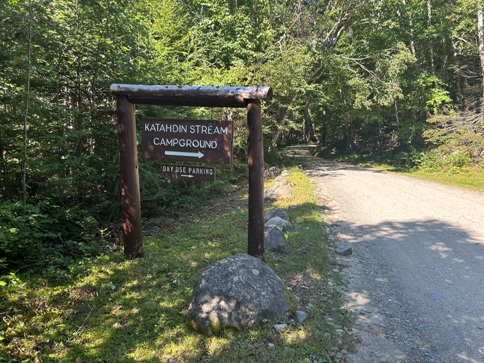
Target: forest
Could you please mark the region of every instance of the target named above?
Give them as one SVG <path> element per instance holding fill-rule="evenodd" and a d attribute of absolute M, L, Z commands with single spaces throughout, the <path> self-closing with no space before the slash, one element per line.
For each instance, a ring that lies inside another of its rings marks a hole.
<path fill-rule="evenodd" d="M 390 155 L 402 166 L 456 171 L 481 167 L 484 157 L 484 43 L 483 6 L 480 0 L 157 0 L 4 0 L 0 5 L 0 275 L 41 268 L 47 263 L 61 267 L 73 259 L 98 253 L 110 237 L 112 225 L 120 222 L 121 202 L 119 192 L 119 154 L 115 100 L 109 92 L 111 83 L 175 85 L 271 86 L 274 92 L 273 100 L 263 103 L 264 142 L 268 161 L 282 146 L 310 142 L 318 145 L 321 155 L 353 154 Z M 162 179 L 159 172 L 160 163 L 140 158 L 140 173 L 143 213 L 148 217 L 172 211 L 184 203 L 190 195 L 217 191 L 219 184 L 179 183 Z M 137 109 L 137 117 L 232 119 L 235 124 L 234 156 L 243 164 L 246 153 L 246 116 L 243 110 L 142 106 Z M 222 179 L 230 182 L 237 179 L 240 167 L 236 162 L 224 170 Z"/>

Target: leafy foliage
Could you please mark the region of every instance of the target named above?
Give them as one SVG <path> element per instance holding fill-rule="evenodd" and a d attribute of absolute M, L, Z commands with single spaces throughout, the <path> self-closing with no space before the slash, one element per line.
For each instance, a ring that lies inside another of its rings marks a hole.
<path fill-rule="evenodd" d="M 95 253 L 99 250 L 100 246 L 93 245 L 97 231 L 97 223 L 89 214 L 81 218 L 81 211 L 61 209 L 60 207 L 44 202 L 35 205 L 18 202 L 2 203 L 0 210 L 0 267 L 21 268 L 30 267 L 43 268 L 47 265 L 65 267 L 68 260 Z"/>
<path fill-rule="evenodd" d="M 268 85 L 274 89 L 274 100 L 264 105 L 263 117 L 266 149 L 272 155 L 278 147 L 293 143 L 313 141 L 327 152 L 374 153 L 403 152 L 400 160 L 418 164 L 423 147 L 439 147 L 427 158 L 446 159 L 451 165 L 472 166 L 482 162 L 482 129 L 456 127 L 447 132 L 438 119 L 443 115 L 471 113 L 478 114 L 482 100 L 482 69 L 480 65 L 476 19 L 476 1 L 413 0 L 221 1 L 184 0 L 52 1 L 9 0 L 0 3 L 0 202 L 6 225 L 2 227 L 2 249 L 11 251 L 19 236 L 10 231 L 20 220 L 20 212 L 35 216 L 32 229 L 26 231 L 31 252 L 43 246 L 63 245 L 62 240 L 48 233 L 66 234 L 54 219 L 83 221 L 69 232 L 73 241 L 82 240 L 83 224 L 92 217 L 101 229 L 104 224 L 119 220 L 118 143 L 113 99 L 108 90 L 110 83 L 236 85 Z M 141 180 L 145 216 L 155 216 L 185 203 L 194 191 L 193 200 L 222 187 L 177 183 L 159 178 L 156 162 L 140 160 Z M 158 108 L 154 106 L 138 107 L 138 116 L 187 117 L 235 120 L 234 155 L 243 161 L 246 157 L 246 120 L 243 110 Z M 18 267 L 19 260 L 4 260 L 3 264 Z M 238 179 L 227 174 L 226 179 Z"/>
<path fill-rule="evenodd" d="M 424 133 L 428 141 L 437 147 L 426 154 L 426 158 L 422 163 L 422 168 L 433 170 L 441 170 L 454 172 L 474 166 L 482 165 L 484 161 L 484 124 L 482 119 L 482 115 L 470 113 L 452 113 L 449 115 L 436 116 L 429 120 L 433 126 Z"/>

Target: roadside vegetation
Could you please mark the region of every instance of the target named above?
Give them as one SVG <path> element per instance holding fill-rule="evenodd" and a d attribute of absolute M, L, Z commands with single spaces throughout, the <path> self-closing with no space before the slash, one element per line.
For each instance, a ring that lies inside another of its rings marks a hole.
<path fill-rule="evenodd" d="M 325 227 L 325 206 L 318 202 L 307 178 L 299 168 L 291 167 L 288 179 L 293 185 L 294 198 L 266 205 L 266 209 L 282 208 L 288 211 L 294 230 L 287 233 L 288 252 L 284 254 L 265 252 L 266 261 L 284 281 L 290 310 L 303 309 L 309 316 L 303 325 L 290 324 L 287 330 L 280 332 L 275 330 L 272 322 L 267 321 L 248 331 L 225 330 L 215 336 L 204 336 L 193 330 L 185 317 L 193 286 L 204 268 L 215 261 L 247 250 L 247 196 L 244 187 L 235 193 L 225 193 L 217 198 L 182 208 L 176 216 L 147 220 L 144 229 L 146 258 L 124 261 L 121 245 L 117 242 L 94 258 L 82 258 L 63 267 L 48 267 L 35 273 L 19 273 L 0 287 L 0 361 L 45 362 L 166 362 L 170 359 L 176 362 L 276 362 L 341 362 L 350 345 L 349 326 L 351 318 L 338 291 L 340 280 L 337 266 L 333 264 Z"/>
<path fill-rule="evenodd" d="M 419 150 L 409 147 L 409 151 L 397 150 L 386 153 L 348 153 L 343 151 L 340 155 L 334 149 L 332 152 L 320 151 L 319 155 L 324 157 L 395 172 L 422 179 L 466 188 L 480 191 L 484 191 L 484 122 L 480 115 L 458 115 L 454 113 L 447 116 L 434 117 L 431 123 L 422 135 L 424 142 Z"/>
<path fill-rule="evenodd" d="M 430 181 L 464 188 L 484 192 L 484 165 L 481 163 L 474 165 L 456 166 L 454 162 L 450 162 L 451 157 L 437 163 L 434 157 L 435 152 L 415 152 L 411 154 L 420 160 L 432 159 L 430 166 L 426 161 L 416 163 L 415 159 L 408 161 L 408 153 L 392 155 L 387 155 L 383 158 L 378 155 L 362 155 L 350 154 L 337 156 L 325 154 L 324 157 L 350 163 L 361 166 L 375 168 L 381 170 L 400 173 L 404 175 Z"/>

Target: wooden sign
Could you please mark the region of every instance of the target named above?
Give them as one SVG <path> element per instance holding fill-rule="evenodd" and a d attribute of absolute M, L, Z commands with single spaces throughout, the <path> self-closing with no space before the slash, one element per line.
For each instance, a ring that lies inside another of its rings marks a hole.
<path fill-rule="evenodd" d="M 157 158 L 186 161 L 191 161 L 215 163 L 225 163 L 230 164 L 232 160 L 233 125 L 231 121 L 189 120 L 161 119 L 144 119 L 142 126 L 142 147 L 143 155 L 148 158 Z"/>
<path fill-rule="evenodd" d="M 163 178 L 174 179 L 199 180 L 212 182 L 215 181 L 215 168 L 211 167 L 198 166 L 176 165 L 162 165 L 162 174 Z"/>
<path fill-rule="evenodd" d="M 264 251 L 264 200 L 263 196 L 264 184 L 263 172 L 264 168 L 263 139 L 261 113 L 261 100 L 272 100 L 273 93 L 271 87 L 224 87 L 200 86 L 112 84 L 110 88 L 111 93 L 116 96 L 120 155 L 121 187 L 123 226 L 124 254 L 127 259 L 142 257 L 143 251 L 141 217 L 141 203 L 139 181 L 136 122 L 136 104 L 219 107 L 243 107 L 247 109 L 248 138 L 248 155 L 247 159 L 249 188 L 248 197 L 248 254 L 263 259 Z M 154 150 L 160 146 L 155 144 L 155 137 L 157 143 L 161 143 L 159 138 L 172 139 L 164 136 L 161 124 L 167 125 L 171 123 L 160 120 L 160 126 L 148 127 L 147 132 L 155 132 L 151 141 L 145 137 L 144 144 L 145 156 L 158 155 L 165 157 L 170 149 Z M 232 159 L 231 141 L 223 143 L 223 153 L 228 155 L 220 160 Z M 200 133 L 215 133 L 206 125 L 196 123 L 200 129 Z M 180 133 L 175 132 L 173 138 L 181 139 Z M 194 150 L 206 151 L 198 145 Z M 180 152 L 190 152 L 184 146 Z M 199 140 L 186 137 L 183 140 Z M 182 159 L 184 156 L 171 155 Z M 222 144 L 217 140 L 217 147 Z"/>

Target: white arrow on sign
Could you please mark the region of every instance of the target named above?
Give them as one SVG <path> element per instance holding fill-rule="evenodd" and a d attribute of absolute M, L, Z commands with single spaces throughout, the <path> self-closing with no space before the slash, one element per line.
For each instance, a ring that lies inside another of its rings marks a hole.
<path fill-rule="evenodd" d="M 201 158 L 205 155 L 199 151 L 195 153 L 196 152 L 188 152 L 170 151 L 165 151 L 165 155 L 173 156 L 192 157 Z"/>
<path fill-rule="evenodd" d="M 195 177 L 194 176 L 190 174 L 186 175 L 188 174 L 180 174 L 182 177 L 191 178 Z"/>

